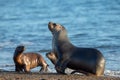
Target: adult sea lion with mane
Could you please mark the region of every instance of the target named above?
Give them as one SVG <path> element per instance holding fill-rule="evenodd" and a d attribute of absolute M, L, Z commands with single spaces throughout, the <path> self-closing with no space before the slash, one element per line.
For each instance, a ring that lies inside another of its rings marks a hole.
<path fill-rule="evenodd" d="M 23 53 L 25 49 L 25 47 L 20 45 L 21 46 L 17 46 L 15 50 L 13 58 L 15 65 L 15 71 L 20 72 L 30 72 L 30 69 L 34 68 L 38 66 L 41 66 L 40 72 L 47 72 L 48 68 L 48 65 L 44 59 L 40 54 L 33 52 L 31 52 Z"/>
<path fill-rule="evenodd" d="M 73 69 L 73 70 L 77 70 L 84 73 L 84 72 L 90 74 L 94 75 L 99 76 L 103 75 L 105 67 L 105 61 L 104 57 L 101 52 L 96 49 L 92 48 L 85 48 L 77 47 L 71 43 L 68 37 L 66 29 L 62 25 L 50 22 L 48 23 L 48 27 L 51 32 L 53 36 L 52 45 L 53 49 L 52 50 L 54 54 L 55 52 L 55 56 L 56 55 L 58 59 L 56 64 L 55 65 L 56 71 L 59 73 L 65 74 L 65 70 L 67 67 Z"/>

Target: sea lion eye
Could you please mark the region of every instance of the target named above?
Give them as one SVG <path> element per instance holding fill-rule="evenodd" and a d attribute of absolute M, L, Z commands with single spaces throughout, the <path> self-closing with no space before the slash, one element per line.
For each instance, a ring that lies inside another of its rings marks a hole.
<path fill-rule="evenodd" d="M 56 26 L 56 23 L 53 23 L 53 26 Z"/>

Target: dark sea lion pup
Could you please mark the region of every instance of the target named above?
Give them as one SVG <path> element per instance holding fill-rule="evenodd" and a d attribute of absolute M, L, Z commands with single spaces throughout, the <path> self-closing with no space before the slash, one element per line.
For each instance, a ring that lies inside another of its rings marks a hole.
<path fill-rule="evenodd" d="M 65 73 L 65 69 L 68 67 L 74 70 L 83 72 L 90 73 L 93 75 L 99 76 L 103 75 L 105 66 L 105 60 L 101 52 L 96 49 L 92 48 L 82 48 L 74 46 L 70 41 L 67 35 L 67 31 L 66 31 L 65 27 L 62 26 L 62 25 L 50 22 L 49 21 L 48 27 L 51 32 L 53 36 L 53 40 L 52 42 L 53 48 L 52 50 L 58 58 L 58 60 L 55 66 L 57 72 L 60 73 L 64 74 Z"/>
<path fill-rule="evenodd" d="M 38 66 L 41 66 L 41 68 L 40 72 L 46 72 L 48 68 L 48 65 L 41 55 L 37 53 L 31 52 L 27 53 L 23 53 L 23 52 L 25 49 L 25 47 L 23 46 L 18 46 L 15 51 L 14 54 L 13 58 L 15 65 L 15 71 L 21 72 L 19 71 L 23 72 L 27 72 L 31 71 L 29 70 Z"/>

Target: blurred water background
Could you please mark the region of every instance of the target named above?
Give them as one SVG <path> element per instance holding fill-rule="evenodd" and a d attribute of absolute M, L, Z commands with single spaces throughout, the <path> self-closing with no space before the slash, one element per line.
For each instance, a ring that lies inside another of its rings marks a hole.
<path fill-rule="evenodd" d="M 77 46 L 84 47 L 89 47 L 96 48 L 102 52 L 106 60 L 106 64 L 105 73 L 106 75 L 119 76 L 120 76 L 120 23 L 120 0 L 53 0 L 4 0 L 0 0 L 0 69 L 5 70 L 14 71 L 14 63 L 12 59 L 14 51 L 17 45 L 18 45 L 22 44 L 26 46 L 26 52 L 34 51 L 37 52 L 39 51 L 40 53 L 45 59 L 50 66 L 50 69 L 54 69 L 54 67 L 50 61 L 46 58 L 45 54 L 50 50 L 51 50 L 51 42 L 52 36 L 47 26 L 49 21 L 59 23 L 65 26 L 68 32 L 68 35 L 72 43 Z M 35 69 L 35 71 L 39 71 L 38 69 Z"/>

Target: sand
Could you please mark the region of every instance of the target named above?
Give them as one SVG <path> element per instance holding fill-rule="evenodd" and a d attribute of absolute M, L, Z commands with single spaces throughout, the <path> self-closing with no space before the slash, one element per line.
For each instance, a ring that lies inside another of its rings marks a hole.
<path fill-rule="evenodd" d="M 45 73 L 43 74 L 34 72 L 30 73 L 20 73 L 12 71 L 0 71 L 0 80 L 120 80 L 120 77 L 105 76 L 98 77 L 94 76 L 88 76 L 76 74 L 72 75 L 74 74 L 64 75 L 63 75 L 55 73 Z"/>

